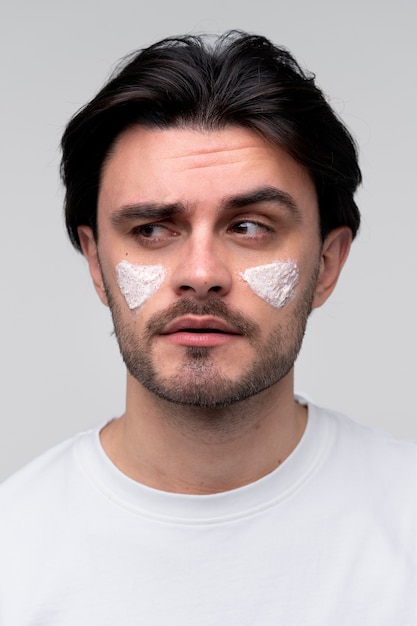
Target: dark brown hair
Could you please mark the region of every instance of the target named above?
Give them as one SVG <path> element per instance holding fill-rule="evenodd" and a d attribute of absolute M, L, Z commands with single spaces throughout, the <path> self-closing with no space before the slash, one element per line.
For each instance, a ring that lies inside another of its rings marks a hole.
<path fill-rule="evenodd" d="M 298 162 L 307 168 L 315 183 L 319 204 L 321 237 L 340 225 L 347 225 L 355 236 L 360 224 L 360 215 L 353 196 L 361 180 L 355 143 L 347 129 L 336 115 L 315 83 L 314 76 L 305 72 L 286 49 L 274 45 L 264 37 L 235 31 L 231 31 L 217 38 L 206 36 L 188 36 L 166 39 L 129 56 L 121 67 L 95 97 L 72 118 L 63 135 L 61 172 L 66 191 L 65 205 L 66 223 L 70 239 L 76 248 L 80 249 L 77 226 L 90 225 L 97 237 L 97 199 L 102 167 L 112 145 L 119 134 L 128 127 L 135 124 L 159 128 L 190 126 L 199 129 L 220 129 L 230 126 L 239 126 L 256 131 L 266 139 L 280 146 Z"/>

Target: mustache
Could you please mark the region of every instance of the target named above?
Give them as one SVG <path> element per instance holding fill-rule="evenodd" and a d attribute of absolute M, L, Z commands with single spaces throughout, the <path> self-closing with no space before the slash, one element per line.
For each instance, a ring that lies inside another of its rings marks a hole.
<path fill-rule="evenodd" d="M 154 315 L 146 324 L 146 331 L 149 336 L 160 334 L 168 324 L 172 322 L 179 317 L 187 315 L 208 316 L 218 317 L 234 328 L 238 333 L 252 340 L 260 336 L 260 329 L 258 325 L 244 316 L 239 312 L 228 307 L 223 301 L 218 299 L 208 300 L 203 303 L 199 303 L 191 299 L 183 299 L 170 306 Z"/>

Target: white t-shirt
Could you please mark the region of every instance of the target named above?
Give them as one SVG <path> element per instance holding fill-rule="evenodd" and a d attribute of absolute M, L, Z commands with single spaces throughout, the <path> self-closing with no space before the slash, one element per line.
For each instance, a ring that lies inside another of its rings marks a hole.
<path fill-rule="evenodd" d="M 308 426 L 298 446 L 282 465 L 266 477 L 241 488 L 219 494 L 199 496 L 167 493 L 146 487 L 126 477 L 109 461 L 100 444 L 98 429 L 81 434 L 47 452 L 0 486 L 0 626 L 383 626 L 417 626 L 416 537 L 417 456 L 415 443 L 396 440 L 385 434 L 358 425 L 343 416 L 309 405 Z"/>

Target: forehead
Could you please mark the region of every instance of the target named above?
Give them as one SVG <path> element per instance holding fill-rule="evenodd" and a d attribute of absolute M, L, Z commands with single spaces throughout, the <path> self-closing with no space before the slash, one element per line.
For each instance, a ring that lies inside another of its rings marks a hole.
<path fill-rule="evenodd" d="M 140 202 L 179 202 L 202 205 L 224 201 L 230 195 L 243 194 L 263 186 L 276 187 L 292 196 L 295 203 L 301 207 L 308 207 L 317 213 L 317 200 L 314 184 L 307 170 L 299 164 L 282 149 L 271 144 L 255 132 L 243 128 L 231 127 L 220 130 L 206 131 L 184 128 L 155 129 L 136 126 L 125 130 L 116 140 L 103 168 L 99 193 L 99 209 L 107 211 L 128 204 Z"/>

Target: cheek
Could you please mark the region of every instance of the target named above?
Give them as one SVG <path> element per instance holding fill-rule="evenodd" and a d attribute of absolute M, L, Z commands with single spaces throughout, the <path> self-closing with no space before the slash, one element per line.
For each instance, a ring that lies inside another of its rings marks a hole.
<path fill-rule="evenodd" d="M 116 267 L 116 275 L 117 283 L 121 292 L 125 299 L 129 309 L 136 309 L 145 303 L 152 295 L 156 293 L 163 283 L 166 275 L 166 269 L 161 265 L 135 265 L 122 260 Z"/>
<path fill-rule="evenodd" d="M 275 308 L 281 308 L 288 304 L 295 296 L 295 288 L 299 281 L 299 271 L 297 261 L 290 260 L 286 261 L 278 261 L 265 265 L 250 268 L 239 274 L 257 296 L 261 298 Z"/>

